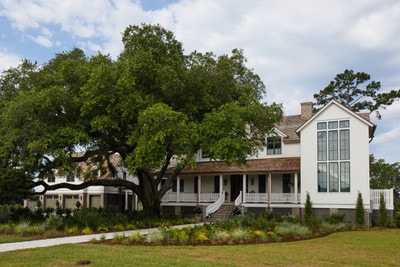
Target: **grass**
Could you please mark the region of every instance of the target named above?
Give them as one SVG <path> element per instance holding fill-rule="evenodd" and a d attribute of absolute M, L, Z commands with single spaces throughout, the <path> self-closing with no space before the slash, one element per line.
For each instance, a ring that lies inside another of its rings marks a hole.
<path fill-rule="evenodd" d="M 76 266 L 77 261 L 90 260 L 92 266 L 188 266 L 188 262 L 192 266 L 264 266 L 268 265 L 301 266 L 336 266 L 340 265 L 355 266 L 398 266 L 398 253 L 400 249 L 400 229 L 390 229 L 388 230 L 376 230 L 345 232 L 336 233 L 326 237 L 295 242 L 252 245 L 222 246 L 129 246 L 94 244 L 78 244 L 56 246 L 46 249 L 41 248 L 0 253 L 0 266 Z"/>

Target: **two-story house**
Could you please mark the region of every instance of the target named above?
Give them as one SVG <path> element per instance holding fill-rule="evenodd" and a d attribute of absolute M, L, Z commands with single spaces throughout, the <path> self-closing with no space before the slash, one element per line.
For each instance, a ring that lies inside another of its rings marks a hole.
<path fill-rule="evenodd" d="M 358 192 L 362 194 L 365 212 L 366 223 L 369 224 L 369 214 L 378 210 L 380 193 L 384 193 L 386 206 L 391 214 L 393 210 L 393 190 L 370 190 L 369 185 L 369 142 L 372 140 L 376 126 L 369 120 L 369 114 L 359 114 L 333 100 L 314 114 L 312 103 L 301 103 L 301 115 L 287 116 L 274 128 L 274 134 L 267 136 L 267 146 L 255 156 L 249 157 L 245 165 L 228 165 L 222 161 L 212 161 L 199 151 L 196 168 L 186 168 L 176 180 L 173 189 L 164 196 L 162 206 L 164 213 L 183 214 L 191 212 L 196 205 L 206 207 L 204 216 L 207 216 L 216 211 L 223 202 L 231 202 L 249 212 L 259 213 L 269 210 L 278 215 L 302 214 L 308 192 L 310 196 L 315 215 L 321 217 L 334 213 L 345 214 L 345 222 L 355 223 L 355 209 Z"/>

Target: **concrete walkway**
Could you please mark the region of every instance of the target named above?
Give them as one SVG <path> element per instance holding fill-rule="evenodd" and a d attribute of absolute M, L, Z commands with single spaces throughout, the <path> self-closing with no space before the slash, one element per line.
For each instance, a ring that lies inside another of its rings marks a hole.
<path fill-rule="evenodd" d="M 12 251 L 26 249 L 55 246 L 58 245 L 67 244 L 82 243 L 89 242 L 94 239 L 100 240 L 103 236 L 107 239 L 113 239 L 116 235 L 123 234 L 127 236 L 131 235 L 134 232 L 139 232 L 144 235 L 155 231 L 159 228 L 150 228 L 148 229 L 142 229 L 136 230 L 115 232 L 86 235 L 66 237 L 45 239 L 29 241 L 18 242 L 10 243 L 4 243 L 0 244 L 0 252 Z M 200 224 L 185 224 L 187 225 L 171 226 L 174 228 L 183 228 L 185 227 L 198 225 Z"/>

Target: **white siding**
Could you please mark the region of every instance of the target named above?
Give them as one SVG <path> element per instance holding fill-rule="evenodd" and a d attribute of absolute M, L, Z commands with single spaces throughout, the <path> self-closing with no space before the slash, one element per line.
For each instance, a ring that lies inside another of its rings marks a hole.
<path fill-rule="evenodd" d="M 301 175 L 302 179 L 301 186 L 301 201 L 304 205 L 306 198 L 306 194 L 308 191 L 314 208 L 354 208 L 356 201 L 358 192 L 362 193 L 365 208 L 369 210 L 369 201 L 370 197 L 369 184 L 369 126 L 365 123 L 346 110 L 339 107 L 335 104 L 332 104 L 311 121 L 308 125 L 303 128 L 301 132 Z M 350 164 L 351 168 L 350 179 L 350 192 L 343 192 L 339 193 L 333 192 L 318 192 L 317 173 L 317 122 L 333 120 L 344 120 L 346 119 L 350 120 Z"/>

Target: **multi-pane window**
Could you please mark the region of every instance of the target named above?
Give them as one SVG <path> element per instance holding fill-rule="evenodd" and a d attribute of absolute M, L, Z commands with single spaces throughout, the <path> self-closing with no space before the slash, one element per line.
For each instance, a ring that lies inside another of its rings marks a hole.
<path fill-rule="evenodd" d="M 317 123 L 317 149 L 318 171 L 318 192 L 350 192 L 350 128 L 349 130 L 350 124 L 349 120 L 321 122 Z"/>
<path fill-rule="evenodd" d="M 279 136 L 270 136 L 272 137 L 267 137 L 267 155 L 274 155 L 281 154 L 282 152 L 282 144 L 281 137 Z"/>

